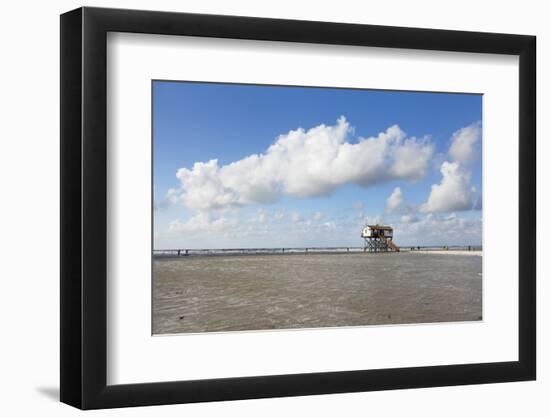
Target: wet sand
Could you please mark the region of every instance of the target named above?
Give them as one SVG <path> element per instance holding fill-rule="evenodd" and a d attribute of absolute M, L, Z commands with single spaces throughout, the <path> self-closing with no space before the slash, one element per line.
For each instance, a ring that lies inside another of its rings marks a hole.
<path fill-rule="evenodd" d="M 153 334 L 327 327 L 482 320 L 482 257 L 475 254 L 460 256 L 444 256 L 428 253 L 406 253 L 362 254 L 297 255 L 205 256 L 155 259 L 153 265 Z"/>
<path fill-rule="evenodd" d="M 424 254 L 444 255 L 465 256 L 477 256 L 481 257 L 482 255 L 482 251 L 476 251 L 456 250 L 414 250 L 409 253 Z"/>

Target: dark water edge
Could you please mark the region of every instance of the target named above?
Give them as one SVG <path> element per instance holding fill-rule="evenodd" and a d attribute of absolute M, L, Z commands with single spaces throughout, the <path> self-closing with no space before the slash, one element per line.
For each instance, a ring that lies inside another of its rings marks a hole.
<path fill-rule="evenodd" d="M 283 329 L 468 321 L 482 320 L 482 257 L 474 255 L 455 256 L 451 255 L 408 253 L 392 253 L 374 254 L 351 253 L 344 256 L 295 254 L 291 256 L 275 255 L 192 257 L 153 259 L 153 333 L 158 334 Z"/>

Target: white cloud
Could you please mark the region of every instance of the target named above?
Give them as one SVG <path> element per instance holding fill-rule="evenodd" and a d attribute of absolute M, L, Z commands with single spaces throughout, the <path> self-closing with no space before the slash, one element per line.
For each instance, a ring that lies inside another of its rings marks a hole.
<path fill-rule="evenodd" d="M 471 162 L 476 158 L 478 150 L 477 146 L 476 146 L 481 136 L 481 127 L 479 122 L 460 129 L 454 133 L 451 139 L 451 144 L 449 150 L 449 154 L 454 160 L 466 165 Z"/>
<path fill-rule="evenodd" d="M 260 223 L 260 224 L 264 223 L 269 220 L 268 219 L 268 213 L 263 209 L 258 209 L 255 215 L 248 219 L 249 223 Z"/>
<path fill-rule="evenodd" d="M 172 188 L 170 188 L 163 199 L 159 202 L 155 202 L 154 207 L 155 210 L 162 209 L 164 209 L 172 205 L 174 205 L 178 203 L 180 199 L 180 191 L 176 189 Z"/>
<path fill-rule="evenodd" d="M 389 213 L 393 213 L 397 211 L 402 205 L 404 201 L 402 193 L 400 187 L 396 187 L 386 201 L 386 211 Z"/>
<path fill-rule="evenodd" d="M 482 228 L 481 218 L 477 217 L 473 218 L 461 218 L 454 212 L 447 215 L 429 214 L 415 221 L 403 221 L 402 218 L 400 224 L 395 226 L 394 234 L 394 238 L 398 244 L 403 246 L 446 245 L 477 245 L 481 244 L 482 240 L 481 232 Z"/>
<path fill-rule="evenodd" d="M 176 221 L 171 222 L 168 228 L 169 232 L 184 233 L 208 233 L 212 232 L 217 233 L 222 233 L 233 229 L 236 224 L 235 219 L 229 219 L 221 215 L 214 215 L 210 212 L 203 211 L 199 211 L 186 221 L 174 220 Z"/>
<path fill-rule="evenodd" d="M 303 221 L 303 219 L 301 215 L 299 213 L 295 212 L 293 214 L 292 212 L 291 218 L 292 222 L 297 223 Z"/>
<path fill-rule="evenodd" d="M 278 221 L 283 219 L 285 217 L 285 213 L 281 211 L 276 211 L 273 216 L 274 220 Z"/>
<path fill-rule="evenodd" d="M 400 221 L 401 223 L 408 224 L 417 222 L 420 220 L 413 214 L 408 214 L 401 216 Z"/>
<path fill-rule="evenodd" d="M 337 227 L 335 222 L 333 221 L 328 221 L 330 222 L 324 222 L 322 226 L 328 229 L 336 229 Z"/>
<path fill-rule="evenodd" d="M 365 216 L 364 219 L 364 224 L 372 225 L 381 224 L 386 224 L 387 222 L 385 221 L 383 217 L 378 215 L 379 216 Z"/>
<path fill-rule="evenodd" d="M 359 235 L 364 224 L 388 224 L 393 226 L 396 243 L 403 246 L 416 245 L 480 244 L 481 240 L 481 218 L 472 212 L 463 217 L 454 212 L 449 213 L 421 215 L 417 213 L 406 213 L 393 221 L 376 216 L 359 219 L 353 219 L 346 216 L 331 216 L 325 212 L 315 221 L 315 213 L 287 212 L 282 218 L 279 211 L 271 211 L 267 209 L 251 210 L 245 208 L 237 210 L 217 211 L 199 211 L 189 219 L 172 221 L 167 231 L 155 233 L 155 247 L 174 248 L 286 247 L 327 246 L 361 246 L 363 242 Z"/>
<path fill-rule="evenodd" d="M 455 162 L 445 161 L 441 163 L 440 171 L 442 175 L 441 183 L 432 185 L 431 191 L 427 202 L 420 207 L 420 211 L 425 213 L 440 212 L 459 211 L 473 209 L 481 209 L 481 199 L 480 195 L 474 188 L 470 186 L 471 176 L 470 172 L 463 169 L 463 166 L 473 161 L 477 157 L 478 145 L 481 135 L 481 124 L 478 122 L 460 129 L 453 133 L 449 150 L 449 155 Z"/>
<path fill-rule="evenodd" d="M 284 211 L 280 211 L 270 212 L 269 210 L 262 208 L 258 208 L 254 214 L 250 216 L 245 213 L 243 213 L 246 218 L 248 223 L 255 224 L 271 224 L 279 222 L 283 220 L 286 216 Z M 228 210 L 237 216 L 240 212 L 239 208 L 234 210 Z M 321 216 L 319 211 L 315 214 Z M 294 214 L 298 216 L 298 212 Z"/>
<path fill-rule="evenodd" d="M 441 166 L 442 179 L 440 184 L 433 184 L 427 202 L 420 207 L 420 211 L 425 213 L 434 212 L 442 212 L 467 210 L 472 208 L 472 200 L 475 194 L 474 190 L 470 186 L 470 174 L 462 170 L 458 162 L 451 162 L 445 161 Z"/>
<path fill-rule="evenodd" d="M 419 140 L 415 138 L 408 138 L 401 144 L 394 149 L 394 163 L 391 169 L 392 178 L 406 179 L 414 181 L 422 178 L 425 176 L 429 161 L 433 153 L 433 146 L 428 145 L 428 139 L 426 138 Z"/>
<path fill-rule="evenodd" d="M 396 124 L 374 137 L 360 138 L 355 144 L 348 140 L 352 129 L 345 118 L 341 117 L 334 126 L 321 125 L 306 131 L 301 128 L 279 136 L 276 140 L 264 153 L 251 155 L 227 165 L 219 166 L 216 159 L 205 162 L 196 162 L 192 168 L 180 168 L 176 175 L 181 184 L 179 200 L 188 208 L 201 210 L 256 203 L 268 203 L 276 201 L 283 195 L 301 198 L 325 195 L 345 184 L 353 183 L 365 187 L 381 182 L 398 179 L 416 181 L 425 175 L 434 148 L 428 139 L 407 138 L 404 132 Z"/>

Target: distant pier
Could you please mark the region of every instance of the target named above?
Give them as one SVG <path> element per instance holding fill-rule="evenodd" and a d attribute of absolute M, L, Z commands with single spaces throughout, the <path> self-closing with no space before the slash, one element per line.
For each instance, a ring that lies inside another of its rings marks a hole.
<path fill-rule="evenodd" d="M 158 258 L 165 257 L 211 256 L 232 256 L 255 255 L 278 255 L 309 254 L 313 255 L 318 254 L 343 254 L 372 253 L 362 246 L 349 246 L 347 247 L 330 247 L 268 248 L 234 248 L 212 249 L 188 249 L 184 248 L 176 249 L 157 249 L 153 250 L 153 256 Z M 400 246 L 400 252 L 409 252 L 420 251 L 424 252 L 435 251 L 439 252 L 444 251 L 482 251 L 482 246 Z"/>

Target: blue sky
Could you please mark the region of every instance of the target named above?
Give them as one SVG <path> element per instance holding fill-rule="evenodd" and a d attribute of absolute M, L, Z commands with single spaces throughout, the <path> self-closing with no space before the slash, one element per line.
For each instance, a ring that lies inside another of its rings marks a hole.
<path fill-rule="evenodd" d="M 191 248 L 361 245 L 359 231 L 365 222 L 389 223 L 395 227 L 395 241 L 404 245 L 451 244 L 481 244 L 481 140 L 482 95 L 317 88 L 153 81 L 153 120 L 155 248 Z"/>

